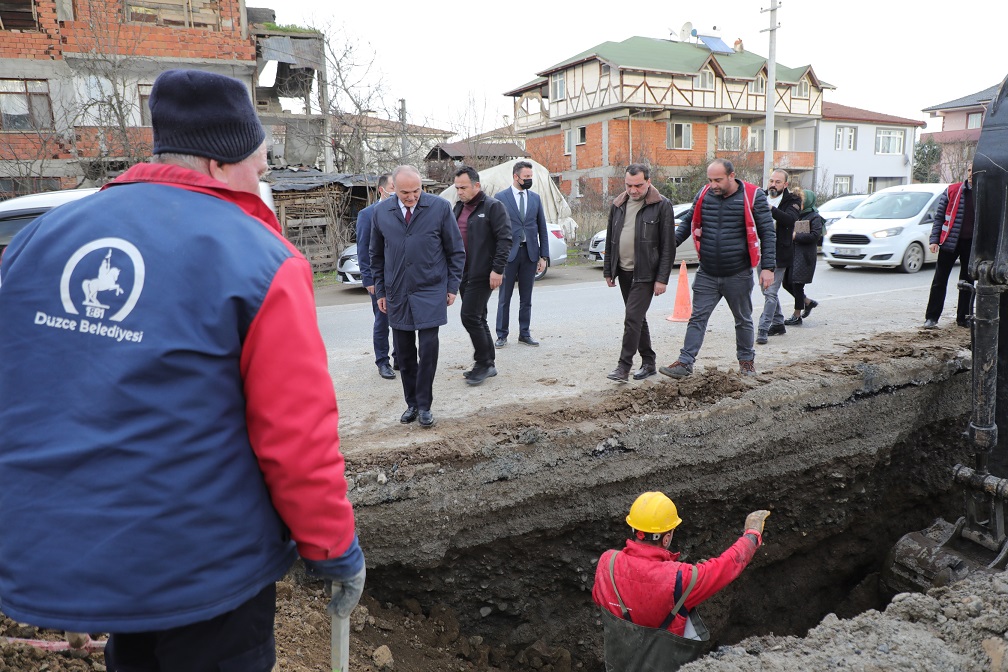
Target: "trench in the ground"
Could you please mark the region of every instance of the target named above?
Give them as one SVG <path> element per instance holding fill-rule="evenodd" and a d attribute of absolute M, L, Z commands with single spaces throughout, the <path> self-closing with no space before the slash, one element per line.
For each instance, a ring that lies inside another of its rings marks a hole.
<path fill-rule="evenodd" d="M 775 501 L 763 546 L 756 560 L 734 583 L 700 607 L 712 635 L 712 646 L 731 644 L 753 635 L 803 635 L 829 612 L 847 618 L 869 609 L 885 608 L 876 580 L 887 553 L 902 534 L 928 526 L 936 517 L 956 518 L 962 501 L 951 485 L 950 466 L 970 459 L 970 449 L 962 435 L 967 417 L 914 428 L 897 444 L 872 455 L 809 465 L 805 471 L 749 483 L 734 492 L 711 492 L 676 501 L 685 521 L 677 531 L 673 549 L 682 551 L 685 562 L 718 554 L 738 536 L 747 513 Z M 407 599 L 418 600 L 426 609 L 443 602 L 455 612 L 465 634 L 480 634 L 486 643 L 499 651 L 498 660 L 511 659 L 537 640 L 569 652 L 574 665 L 586 670 L 602 670 L 602 628 L 590 596 L 599 552 L 621 545 L 628 529 L 621 520 L 580 522 L 563 528 L 498 539 L 494 543 L 451 553 L 437 567 L 421 569 L 393 566 L 378 568 L 369 574 L 369 589 L 379 601 L 402 605 Z M 675 482 L 675 473 L 655 473 L 654 482 Z M 543 499 L 537 506 L 557 504 Z M 781 440 L 802 440 L 784 435 Z"/>

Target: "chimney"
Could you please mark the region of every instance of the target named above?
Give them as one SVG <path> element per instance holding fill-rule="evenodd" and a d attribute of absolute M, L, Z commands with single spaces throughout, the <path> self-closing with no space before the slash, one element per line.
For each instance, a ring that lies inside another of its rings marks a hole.
<path fill-rule="evenodd" d="M 733 48 L 734 52 L 738 53 L 742 53 L 744 50 L 742 38 L 738 38 L 734 43 Z"/>

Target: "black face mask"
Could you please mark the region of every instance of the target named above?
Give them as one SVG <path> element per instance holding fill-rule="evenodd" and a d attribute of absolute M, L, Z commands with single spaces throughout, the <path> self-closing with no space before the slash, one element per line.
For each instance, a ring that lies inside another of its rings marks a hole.
<path fill-rule="evenodd" d="M 533 179 L 529 178 L 520 182 L 522 189 L 526 190 L 530 190 L 532 186 L 532 180 Z"/>

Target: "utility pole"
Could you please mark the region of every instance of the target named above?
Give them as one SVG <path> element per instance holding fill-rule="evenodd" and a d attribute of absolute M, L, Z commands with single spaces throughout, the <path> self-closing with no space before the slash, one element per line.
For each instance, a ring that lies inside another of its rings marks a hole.
<path fill-rule="evenodd" d="M 400 163 L 406 163 L 407 160 L 408 150 L 406 112 L 406 102 L 404 98 L 398 100 L 400 104 L 399 117 L 401 128 L 401 158 Z"/>
<path fill-rule="evenodd" d="M 767 85 L 765 94 L 766 106 L 766 115 L 764 145 L 763 180 L 762 184 L 766 184 L 774 167 L 774 115 L 776 99 L 776 32 L 780 25 L 777 20 L 777 11 L 782 4 L 776 0 L 771 0 L 771 5 L 769 9 L 761 9 L 761 13 L 770 12 L 770 27 L 759 32 L 769 32 L 769 51 Z"/>

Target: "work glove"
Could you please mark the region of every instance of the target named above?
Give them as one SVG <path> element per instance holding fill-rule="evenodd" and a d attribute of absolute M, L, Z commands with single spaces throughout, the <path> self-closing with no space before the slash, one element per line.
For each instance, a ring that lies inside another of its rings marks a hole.
<path fill-rule="evenodd" d="M 360 599 L 365 585 L 366 568 L 362 568 L 360 572 L 349 578 L 341 581 L 332 580 L 332 594 L 331 599 L 326 609 L 327 613 L 340 619 L 348 618 Z"/>
<path fill-rule="evenodd" d="M 751 530 L 757 531 L 762 535 L 766 518 L 770 516 L 770 511 L 766 510 L 757 510 L 748 515 L 745 522 L 744 532 Z"/>

